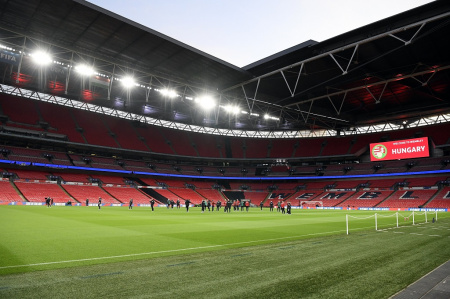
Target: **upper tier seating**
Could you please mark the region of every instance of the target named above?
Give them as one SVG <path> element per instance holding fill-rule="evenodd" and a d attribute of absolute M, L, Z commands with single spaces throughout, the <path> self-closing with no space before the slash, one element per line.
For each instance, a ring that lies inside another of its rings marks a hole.
<path fill-rule="evenodd" d="M 54 104 L 42 102 L 38 102 L 38 105 L 44 120 L 51 127 L 56 129 L 56 133 L 66 135 L 69 141 L 79 143 L 85 143 L 82 134 L 78 131 L 71 112 L 73 109 L 66 107 Z"/>
<path fill-rule="evenodd" d="M 235 158 L 239 159 L 240 158 L 244 158 L 244 154 L 243 143 L 244 139 L 242 138 L 238 138 L 234 137 L 236 138 L 230 138 L 228 139 L 230 143 L 231 150 L 232 156 L 230 157 L 227 156 L 227 158 Z"/>
<path fill-rule="evenodd" d="M 280 158 L 330 156 L 361 153 L 368 148 L 369 144 L 387 140 L 409 139 L 418 136 L 429 136 L 437 146 L 448 144 L 450 140 L 448 133 L 449 123 L 445 123 L 426 127 L 419 127 L 402 130 L 371 134 L 318 138 L 282 139 L 273 139 L 226 137 L 182 131 L 142 124 L 123 119 L 83 110 L 39 101 L 1 94 L 0 103 L 3 113 L 10 118 L 5 125 L 13 125 L 35 130 L 66 135 L 70 142 L 85 143 L 116 148 L 120 147 L 130 149 L 142 151 L 149 151 L 173 155 L 200 157 L 249 159 L 254 158 Z M 389 171 L 385 169 L 380 172 Z"/>
<path fill-rule="evenodd" d="M 323 140 L 322 138 L 312 139 L 314 138 L 310 138 L 306 139 L 299 139 L 299 144 L 298 148 L 297 148 L 294 156 L 297 157 L 310 157 L 319 156 L 321 152 Z"/>
<path fill-rule="evenodd" d="M 293 155 L 295 148 L 296 143 L 297 145 L 298 139 L 272 139 L 271 142 L 270 157 L 273 158 L 291 158 Z"/>
<path fill-rule="evenodd" d="M 78 125 L 83 131 L 83 135 L 86 139 L 89 144 L 91 144 L 109 147 L 118 147 L 118 145 L 115 141 L 108 129 L 105 125 L 103 121 L 103 116 L 100 114 L 88 111 L 83 111 L 75 108 L 72 112 L 76 121 Z"/>
<path fill-rule="evenodd" d="M 193 133 L 190 136 L 192 141 L 195 146 L 200 157 L 204 157 L 225 158 L 225 147 L 223 143 L 220 143 L 220 139 L 215 136 L 209 136 L 205 134 Z"/>
<path fill-rule="evenodd" d="M 245 157 L 248 158 L 264 158 L 268 157 L 268 152 L 269 140 L 267 139 L 244 139 L 245 145 Z"/>
<path fill-rule="evenodd" d="M 35 100 L 27 99 L 4 94 L 0 94 L 0 104 L 4 114 L 9 117 L 9 121 L 17 123 L 28 124 L 32 127 L 37 125 L 40 120 Z M 15 124 L 8 123 L 8 125 L 13 125 Z"/>
<path fill-rule="evenodd" d="M 160 132 L 160 128 L 155 126 L 146 126 L 138 126 L 135 128 L 139 135 L 144 138 L 146 145 L 150 148 L 152 152 L 170 154 L 175 154 L 172 149 L 169 145 L 164 137 Z"/>
<path fill-rule="evenodd" d="M 353 154 L 363 151 L 369 148 L 369 144 L 371 143 L 375 143 L 379 142 L 384 133 L 373 133 L 375 134 L 370 134 L 356 135 L 356 140 L 351 147 L 350 153 Z"/>
<path fill-rule="evenodd" d="M 189 137 L 189 134 L 186 134 L 186 132 L 177 130 L 164 130 L 164 135 L 169 142 L 170 142 L 172 147 L 175 152 L 175 154 L 183 156 L 194 156 L 194 157 L 198 156 L 196 151 L 194 147 L 193 148 L 192 143 Z M 207 146 L 205 145 L 199 145 L 202 146 Z"/>
<path fill-rule="evenodd" d="M 351 142 L 353 138 L 352 136 L 348 137 L 326 138 L 326 144 L 321 155 L 324 156 L 346 155 L 350 151 Z"/>
<path fill-rule="evenodd" d="M 113 117 L 105 117 L 104 119 L 105 123 L 108 128 L 110 132 L 114 133 L 116 139 L 122 148 L 126 148 L 141 151 L 148 151 L 146 144 L 141 140 L 139 138 L 136 132 L 133 127 L 131 122 L 121 119 Z"/>

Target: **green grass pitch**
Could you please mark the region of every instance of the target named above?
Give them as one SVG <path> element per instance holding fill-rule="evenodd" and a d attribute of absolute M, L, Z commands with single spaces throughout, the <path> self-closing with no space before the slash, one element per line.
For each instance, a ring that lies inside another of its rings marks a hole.
<path fill-rule="evenodd" d="M 94 207 L 0 206 L 0 298 L 175 298 L 387 298 L 450 259 L 450 213 L 438 213 L 438 222 L 432 223 L 433 214 L 429 212 L 426 224 L 424 213 L 415 213 L 416 225 L 412 225 L 411 212 L 400 212 L 398 229 L 394 212 L 323 210 L 293 210 L 292 216 L 252 207 L 249 212 L 201 212 L 199 208 L 191 208 L 188 214 L 184 209 L 157 208 L 152 213 L 150 208 L 104 207 L 100 210 Z M 350 235 L 346 234 L 346 214 L 351 215 L 349 223 Z M 379 230 L 375 230 L 375 212 Z"/>

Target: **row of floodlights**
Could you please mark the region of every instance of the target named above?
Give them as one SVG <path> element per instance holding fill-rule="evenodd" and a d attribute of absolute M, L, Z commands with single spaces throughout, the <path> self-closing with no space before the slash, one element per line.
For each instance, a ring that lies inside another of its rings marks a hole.
<path fill-rule="evenodd" d="M 198 97 L 185 97 L 185 99 L 196 102 L 199 106 L 205 110 L 211 110 L 217 106 L 215 99 L 211 96 L 206 95 Z M 44 66 L 54 63 L 58 63 L 57 61 L 53 61 L 51 57 L 47 52 L 41 51 L 37 51 L 30 55 L 35 63 Z M 93 67 L 85 64 L 79 64 L 74 67 L 75 71 L 82 76 L 102 75 L 97 73 Z M 237 115 L 240 114 L 245 114 L 250 116 L 259 117 L 260 115 L 256 113 L 253 113 L 242 110 L 238 106 L 226 105 L 227 106 L 220 105 L 218 106 L 223 109 L 228 113 Z M 138 84 L 132 76 L 125 76 L 121 78 L 114 78 L 115 80 L 120 81 L 125 88 L 131 88 L 136 86 L 140 87 L 151 88 Z M 159 92 L 164 96 L 171 99 L 173 98 L 180 97 L 174 90 L 168 89 L 153 89 Z M 263 119 L 279 121 L 279 118 L 265 114 Z"/>

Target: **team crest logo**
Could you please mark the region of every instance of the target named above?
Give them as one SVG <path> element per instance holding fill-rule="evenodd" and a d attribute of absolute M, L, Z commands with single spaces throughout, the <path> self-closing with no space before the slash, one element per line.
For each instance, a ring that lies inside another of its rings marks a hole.
<path fill-rule="evenodd" d="M 375 145 L 372 149 L 372 156 L 377 159 L 383 159 L 387 154 L 387 148 L 383 145 L 381 144 L 377 144 L 379 145 Z"/>

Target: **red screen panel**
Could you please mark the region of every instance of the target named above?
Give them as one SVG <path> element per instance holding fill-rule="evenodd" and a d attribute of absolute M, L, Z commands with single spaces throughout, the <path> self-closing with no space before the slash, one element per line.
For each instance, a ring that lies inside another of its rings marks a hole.
<path fill-rule="evenodd" d="M 371 161 L 382 161 L 387 160 L 406 159 L 424 157 L 429 157 L 429 152 L 428 137 L 418 138 L 412 139 L 378 143 L 371 143 L 370 146 Z"/>

